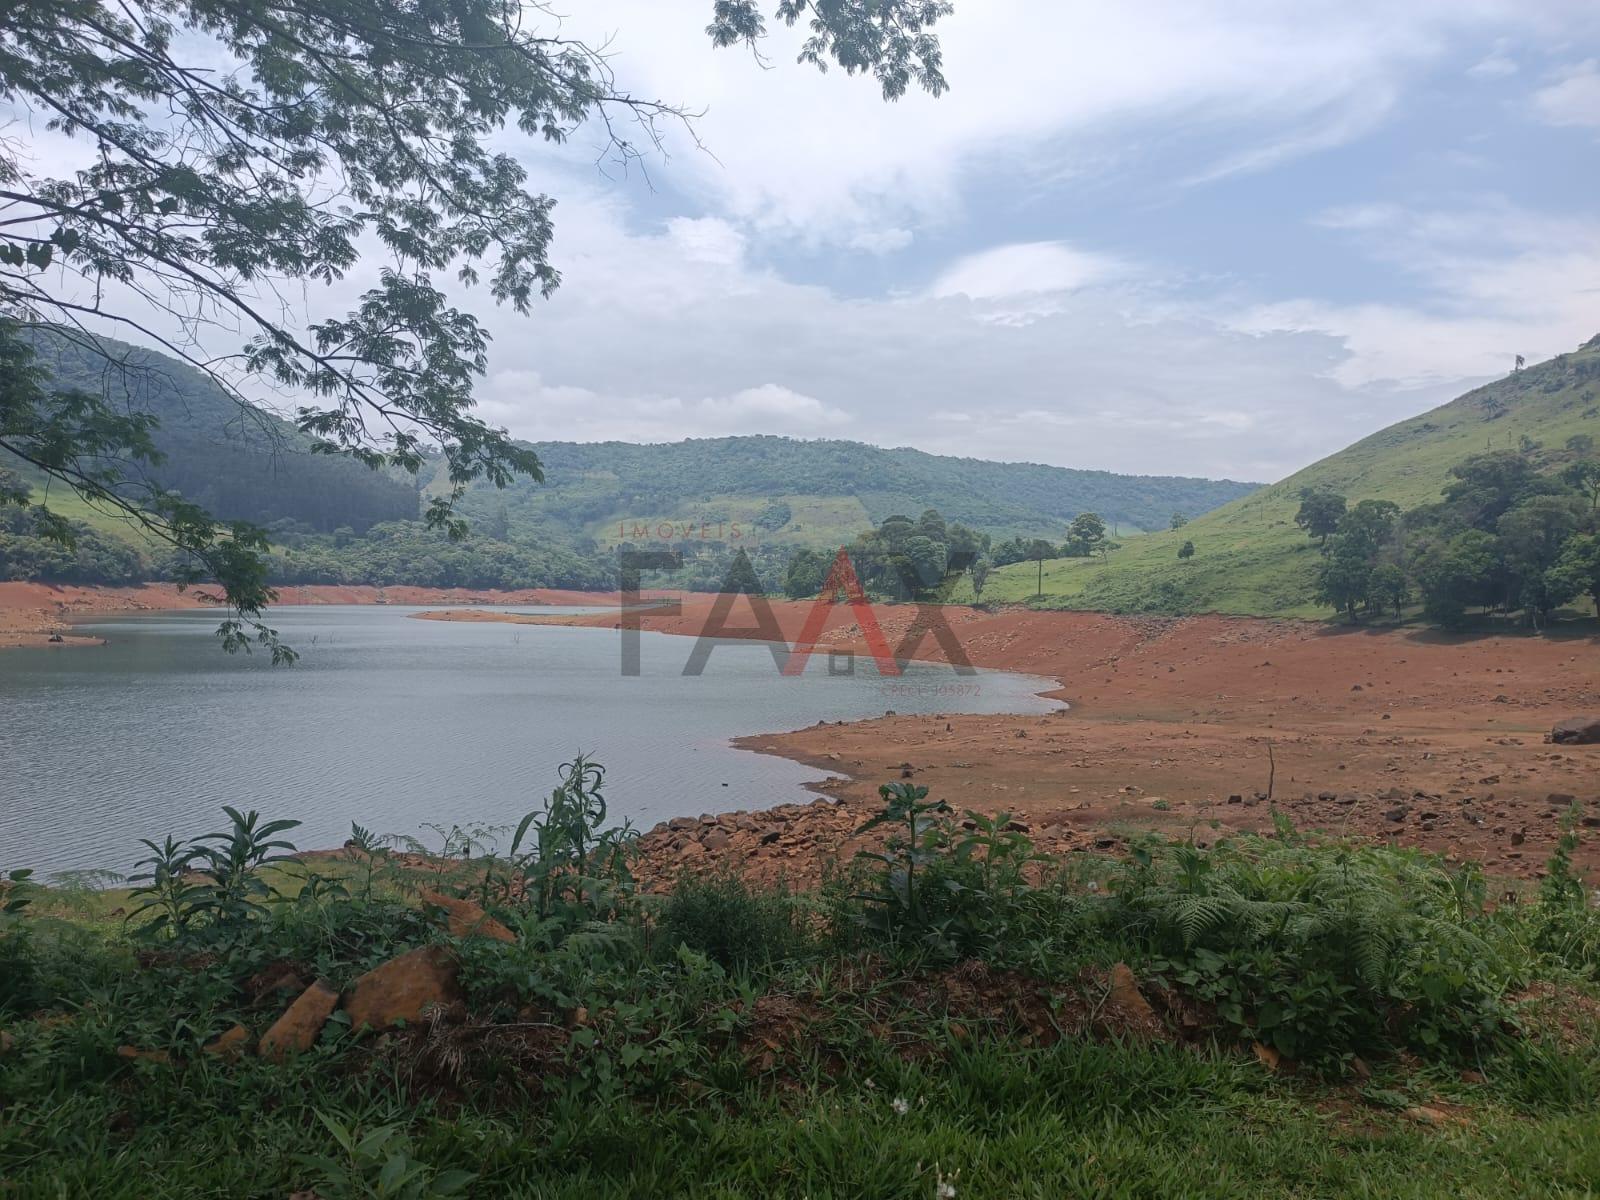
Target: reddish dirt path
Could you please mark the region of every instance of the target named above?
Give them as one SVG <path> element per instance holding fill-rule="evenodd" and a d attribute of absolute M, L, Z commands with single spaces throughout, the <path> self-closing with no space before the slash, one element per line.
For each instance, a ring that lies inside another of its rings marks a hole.
<path fill-rule="evenodd" d="M 157 583 L 119 587 L 98 587 L 20 582 L 0 582 L 0 648 L 46 644 L 51 634 L 61 634 L 68 644 L 92 644 L 95 639 L 72 635 L 70 618 L 110 612 L 210 607 L 204 596 L 214 590 L 203 586 L 180 591 L 175 585 Z M 373 604 L 381 599 L 390 604 L 413 605 L 473 603 L 564 606 L 617 603 L 615 594 L 546 589 L 495 591 L 485 589 L 311 585 L 281 589 L 281 604 Z"/>
<path fill-rule="evenodd" d="M 849 830 L 874 804 L 879 783 L 908 776 L 958 808 L 1014 811 L 1047 849 L 1085 848 L 1137 828 L 1213 839 L 1228 830 L 1271 828 L 1270 806 L 1256 798 L 1268 785 L 1270 743 L 1275 760 L 1274 803 L 1301 827 L 1339 829 L 1482 861 L 1497 874 L 1533 876 L 1549 854 L 1570 797 L 1600 827 L 1600 746 L 1548 746 L 1543 737 L 1561 717 L 1600 711 L 1600 640 L 1592 623 L 1558 636 L 1457 638 L 1419 631 L 1366 632 L 1310 623 L 1223 617 L 1133 618 L 1097 614 L 953 609 L 947 617 L 974 665 L 1053 676 L 1072 709 L 1049 717 L 897 716 L 743 739 L 745 747 L 798 759 L 833 775 L 817 788 L 844 806 L 797 806 L 777 839 L 763 820 L 722 821 L 707 859 L 729 859 L 761 873 L 811 874 L 814 860 L 850 852 Z M 645 629 L 692 635 L 704 628 L 714 597 L 680 596 L 681 615 L 642 617 Z M 849 609 L 839 605 L 818 645 L 869 653 Z M 431 612 L 434 619 L 517 620 L 611 627 L 617 618 Z M 711 826 L 664 831 L 648 842 L 657 858 L 702 843 Z M 785 638 L 795 639 L 811 606 L 805 602 L 772 603 Z M 911 607 L 883 605 L 874 611 L 893 646 L 911 621 Z M 1579 859 L 1592 878 L 1600 867 L 1600 831 L 1587 834 Z M 930 638 L 918 655 L 943 660 Z M 741 600 L 733 621 L 754 625 Z"/>

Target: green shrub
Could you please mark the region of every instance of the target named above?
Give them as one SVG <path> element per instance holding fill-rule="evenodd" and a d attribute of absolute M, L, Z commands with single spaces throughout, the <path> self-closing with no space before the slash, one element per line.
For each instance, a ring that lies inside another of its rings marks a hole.
<path fill-rule="evenodd" d="M 681 945 L 701 953 L 730 971 L 791 960 L 801 955 L 811 941 L 803 925 L 796 899 L 783 892 L 757 890 L 736 876 L 686 877 L 679 879 L 660 910 L 655 938 L 660 954 L 675 955 Z"/>
<path fill-rule="evenodd" d="M 1405 1043 L 1429 1051 L 1464 1050 L 1496 1038 L 1508 1015 L 1500 1000 L 1515 972 L 1489 936 L 1493 927 L 1481 909 L 1481 891 L 1421 855 L 1389 848 L 1325 846 L 1294 840 L 1252 838 L 1206 850 L 1187 845 L 1140 848 L 1119 878 L 1108 920 L 1139 939 L 1159 975 L 1213 1007 L 1221 1021 L 1245 1039 L 1259 1040 L 1296 1059 L 1329 1061 Z"/>

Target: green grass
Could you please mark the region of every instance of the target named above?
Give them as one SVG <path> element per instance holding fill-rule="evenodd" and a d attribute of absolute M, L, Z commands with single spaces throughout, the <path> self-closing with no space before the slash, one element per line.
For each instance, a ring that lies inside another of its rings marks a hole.
<path fill-rule="evenodd" d="M 1600 1176 L 1600 1114 L 1579 1105 L 1514 1106 L 1495 1102 L 1493 1084 L 1468 1087 L 1440 1078 L 1377 1079 L 1365 1090 L 1392 1103 L 1443 1091 L 1468 1107 L 1470 1127 L 1431 1128 L 1359 1097 L 1277 1079 L 1235 1055 L 1066 1041 L 1047 1051 L 1024 1052 L 992 1044 L 957 1053 L 936 1069 L 879 1060 L 869 1089 L 864 1064 L 842 1086 L 779 1091 L 756 1084 L 707 1089 L 693 1104 L 623 1100 L 506 1113 L 431 1101 L 401 1103 L 396 1079 L 379 1074 L 360 1082 L 338 1080 L 329 1062 L 313 1061 L 294 1069 L 241 1068 L 182 1073 L 141 1066 L 110 1080 L 10 1106 L 0 1127 L 0 1159 L 11 1196 L 124 1198 L 222 1196 L 276 1200 L 313 1185 L 325 1200 L 363 1194 L 331 1191 L 293 1156 L 327 1154 L 330 1140 L 316 1113 L 363 1130 L 398 1121 L 410 1134 L 409 1156 L 428 1167 L 473 1172 L 470 1194 L 594 1200 L 604 1197 L 935 1197 L 941 1172 L 961 1197 L 1423 1197 L 1584 1196 Z M 910 1104 L 903 1116 L 892 1105 L 897 1096 Z"/>
<path fill-rule="evenodd" d="M 1156 532 L 1130 540 L 1107 558 L 1046 562 L 1042 606 L 1120 611 L 1196 611 L 1283 616 L 1327 616 L 1313 600 L 1317 548 L 1293 522 L 1302 487 L 1329 487 L 1353 503 L 1369 498 L 1390 500 L 1406 508 L 1437 501 L 1452 466 L 1485 449 L 1516 449 L 1524 436 L 1540 444 L 1537 454 L 1553 465 L 1562 461 L 1564 442 L 1574 434 L 1587 433 L 1600 440 L 1600 346 L 1564 355 L 1478 389 L 1418 417 L 1393 425 L 1279 482 L 1197 518 L 1179 530 Z M 988 602 L 1033 602 L 1038 589 L 1034 562 L 1004 566 L 991 575 L 982 597 Z M 1181 562 L 1176 553 L 1185 540 L 1194 542 L 1195 557 Z"/>
<path fill-rule="evenodd" d="M 470 1175 L 462 1195 L 551 1197 L 1330 1197 L 1589 1196 L 1600 1173 L 1600 1030 L 1583 1023 L 1599 1007 L 1600 925 L 1570 867 L 1577 811 L 1535 899 L 1491 911 L 1481 876 L 1413 852 L 1328 841 L 1291 830 L 1199 848 L 1143 840 L 1127 858 L 1039 862 L 1005 815 L 961 821 L 910 784 L 884 788 L 883 828 L 900 832 L 817 894 L 762 891 L 732 878 L 681 879 L 669 897 L 640 895 L 593 805 L 601 774 L 569 771 L 520 848 L 464 858 L 391 854 L 366 835 L 367 855 L 307 864 L 278 859 L 273 827 L 242 816 L 191 871 L 171 876 L 166 895 L 189 915 L 162 928 L 137 915 L 138 892 L 102 899 L 13 885 L 0 899 L 0 1197 L 109 1197 L 442 1197 L 450 1173 Z M 260 1033 L 311 977 L 345 989 L 366 969 L 429 942 L 445 942 L 460 965 L 464 1004 L 446 1017 L 374 1037 L 332 1020 L 311 1051 L 282 1065 L 211 1059 L 200 1048 L 237 1021 Z M 415 902 L 422 886 L 480 896 L 517 934 L 516 942 L 448 939 Z M 1108 967 L 1128 962 L 1163 1020 L 1138 1019 L 1111 1001 Z M 264 997 L 250 981 L 288 964 L 303 981 Z M 1278 1046 L 1287 1065 L 1271 1071 L 1248 1050 L 1253 1040 Z M 168 1061 L 129 1060 L 118 1047 L 164 1052 Z"/>

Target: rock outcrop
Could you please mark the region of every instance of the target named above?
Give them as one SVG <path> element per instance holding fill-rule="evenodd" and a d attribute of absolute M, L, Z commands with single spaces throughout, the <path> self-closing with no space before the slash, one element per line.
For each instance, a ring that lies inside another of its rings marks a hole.
<path fill-rule="evenodd" d="M 343 1006 L 354 1029 L 387 1030 L 401 1023 L 413 1024 L 423 1019 L 434 1009 L 446 1007 L 464 999 L 458 978 L 458 964 L 446 946 L 434 945 L 418 948 L 389 961 L 359 977 L 348 991 Z"/>
<path fill-rule="evenodd" d="M 262 1037 L 258 1049 L 260 1056 L 274 1062 L 282 1062 L 293 1055 L 309 1051 L 338 1003 L 338 993 L 324 981 L 318 979 L 306 989 Z"/>

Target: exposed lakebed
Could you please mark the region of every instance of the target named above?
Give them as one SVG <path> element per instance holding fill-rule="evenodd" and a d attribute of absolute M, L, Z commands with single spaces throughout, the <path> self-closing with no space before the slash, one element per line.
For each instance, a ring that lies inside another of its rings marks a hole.
<path fill-rule="evenodd" d="M 129 871 L 140 854 L 139 837 L 195 836 L 221 827 L 223 803 L 304 822 L 290 836 L 303 848 L 338 846 L 353 823 L 439 842 L 435 827 L 511 825 L 555 784 L 558 765 L 585 751 L 606 765 L 611 817 L 645 827 L 674 815 L 759 808 L 803 798 L 816 768 L 732 747 L 731 737 L 900 713 L 1043 713 L 1061 706 L 1038 695 L 1055 681 L 1001 671 L 961 677 L 944 665 L 914 663 L 899 677 L 879 677 L 870 660 L 854 659 L 850 675 L 816 654 L 802 677 L 781 677 L 765 642 L 720 641 L 699 676 L 684 676 L 691 639 L 643 633 L 640 675 L 623 677 L 618 633 L 609 629 L 408 620 L 409 607 L 275 607 L 271 621 L 302 657 L 292 669 L 221 652 L 214 634 L 218 615 L 205 610 L 98 617 L 77 630 L 108 639 L 105 646 L 10 650 L 0 657 L 0 868 L 33 867 L 42 875 L 73 870 Z"/>

